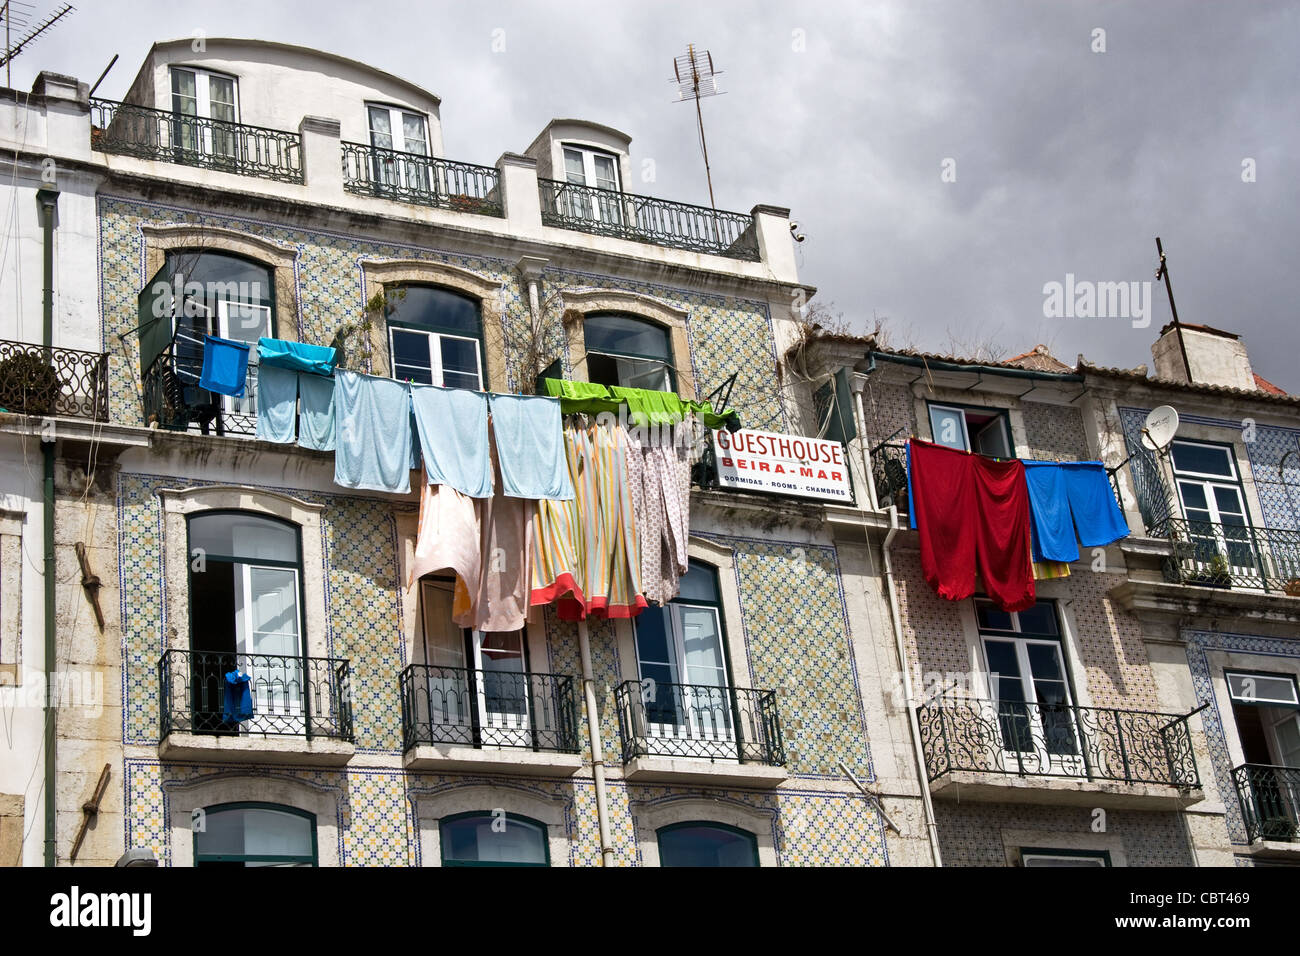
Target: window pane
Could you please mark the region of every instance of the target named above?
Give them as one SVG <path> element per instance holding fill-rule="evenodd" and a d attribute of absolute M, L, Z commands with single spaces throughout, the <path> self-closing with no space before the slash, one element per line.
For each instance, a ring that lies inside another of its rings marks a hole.
<path fill-rule="evenodd" d="M 393 286 L 386 289 L 389 305 L 388 318 L 389 324 L 428 328 L 435 331 L 458 333 L 477 338 L 482 330 L 478 303 L 472 299 L 444 289 L 426 286 Z"/>
<path fill-rule="evenodd" d="M 992 688 L 999 700 L 1020 702 L 1025 699 L 1020 676 L 1019 664 L 1014 644 L 1008 641 L 984 641 L 990 676 L 998 675 L 998 683 Z"/>
<path fill-rule="evenodd" d="M 444 387 L 480 389 L 481 385 L 478 363 L 478 342 L 448 337 L 440 337 L 440 347 Z"/>
<path fill-rule="evenodd" d="M 1295 681 L 1289 678 L 1261 674 L 1229 673 L 1226 679 L 1233 699 L 1248 703 L 1270 703 L 1295 705 L 1299 703 Z"/>
<path fill-rule="evenodd" d="M 186 115 L 197 116 L 196 78 L 194 72 L 175 69 L 171 71 L 173 98 L 173 111 Z"/>
<path fill-rule="evenodd" d="M 208 556 L 232 557 L 250 562 L 267 560 L 297 563 L 298 559 L 297 527 L 245 513 L 224 512 L 215 514 L 198 514 L 189 519 L 189 546 L 191 550 L 200 549 Z"/>
<path fill-rule="evenodd" d="M 1244 511 L 1240 495 L 1236 488 L 1216 487 L 1213 488 L 1215 503 L 1220 515 L 1221 520 L 1226 524 L 1244 524 Z"/>
<path fill-rule="evenodd" d="M 429 350 L 429 336 L 425 333 L 392 329 L 393 377 L 399 381 L 411 381 L 421 384 L 433 384 L 432 362 Z"/>
<path fill-rule="evenodd" d="M 426 661 L 429 665 L 460 668 L 465 667 L 465 648 L 462 630 L 452 621 L 453 607 L 453 584 L 449 581 L 434 580 L 423 582 L 423 607 Z"/>
<path fill-rule="evenodd" d="M 379 148 L 392 149 L 393 145 L 389 112 L 386 108 L 370 107 L 368 111 L 369 115 L 372 145 Z"/>
<path fill-rule="evenodd" d="M 312 857 L 312 818 L 269 808 L 238 808 L 234 809 L 209 811 L 204 814 L 204 829 L 196 832 L 196 851 L 201 855 L 267 855 Z"/>
<path fill-rule="evenodd" d="M 583 156 L 579 151 L 565 148 L 564 153 L 566 178 L 568 182 L 582 185 L 586 184 Z"/>
<path fill-rule="evenodd" d="M 1028 855 L 1022 854 L 1022 863 L 1026 867 L 1106 867 L 1105 860 L 1100 857 L 1076 856 L 1056 856 Z"/>
<path fill-rule="evenodd" d="M 1207 511 L 1208 503 L 1205 486 L 1198 483 L 1186 482 L 1178 482 L 1181 491 L 1184 505 L 1189 510 L 1194 509 L 1200 511 Z"/>
<path fill-rule="evenodd" d="M 584 324 L 585 345 L 588 350 L 611 354 L 656 358 L 669 362 L 671 354 L 667 329 L 644 320 L 622 315 L 592 315 L 587 318 Z"/>
<path fill-rule="evenodd" d="M 424 118 L 418 114 L 402 113 L 404 148 L 406 152 L 422 155 L 427 155 L 424 127 Z"/>
<path fill-rule="evenodd" d="M 1028 634 L 1059 636 L 1059 627 L 1055 607 L 1051 602 L 1040 602 L 1019 613 L 1020 632 Z"/>
<path fill-rule="evenodd" d="M 961 411 L 937 406 L 930 406 L 930 415 L 932 434 L 935 443 L 960 450 L 966 450 L 966 440 L 964 416 Z"/>
<path fill-rule="evenodd" d="M 646 665 L 657 664 L 671 667 L 674 662 L 669 643 L 666 616 L 669 612 L 665 609 L 651 606 L 635 618 L 635 629 L 638 658 L 644 675 Z"/>
<path fill-rule="evenodd" d="M 1182 472 L 1191 472 L 1231 477 L 1235 476 L 1228 449 L 1224 447 L 1183 442 L 1174 442 L 1172 446 L 1172 456 L 1176 470 Z"/>
<path fill-rule="evenodd" d="M 972 451 L 992 457 L 1009 458 L 1013 456 L 1007 440 L 1005 426 L 1000 416 L 995 416 L 992 420 L 985 424 L 972 428 L 973 434 L 971 440 Z"/>
<path fill-rule="evenodd" d="M 444 822 L 440 826 L 443 862 L 471 862 L 546 865 L 546 839 L 544 827 L 512 817 L 499 820 L 488 813 Z"/>
<path fill-rule="evenodd" d="M 720 603 L 720 598 L 718 592 L 716 574 L 709 566 L 691 562 L 688 566 L 688 571 L 680 580 L 679 600 L 686 601 L 705 601 L 713 603 Z"/>
<path fill-rule="evenodd" d="M 168 277 L 170 281 L 179 275 L 185 283 L 196 282 L 204 285 L 208 296 L 207 302 L 214 308 L 217 300 L 269 305 L 273 302 L 273 288 L 270 269 L 258 263 L 229 255 L 191 250 L 177 250 L 167 254 Z"/>
<path fill-rule="evenodd" d="M 661 830 L 657 833 L 661 867 L 757 867 L 757 849 L 755 836 L 704 824 L 694 824 Z"/>
<path fill-rule="evenodd" d="M 613 157 L 597 154 L 593 156 L 596 175 L 596 185 L 602 189 L 617 190 L 618 184 L 615 161 Z"/>
<path fill-rule="evenodd" d="M 678 606 L 676 610 L 682 631 L 687 683 L 713 687 L 726 686 L 725 669 L 716 613 L 713 609 Z"/>
<path fill-rule="evenodd" d="M 976 606 L 979 629 L 986 630 L 1015 631 L 1014 622 L 1011 613 L 1003 611 L 991 603 L 982 601 L 977 601 Z"/>

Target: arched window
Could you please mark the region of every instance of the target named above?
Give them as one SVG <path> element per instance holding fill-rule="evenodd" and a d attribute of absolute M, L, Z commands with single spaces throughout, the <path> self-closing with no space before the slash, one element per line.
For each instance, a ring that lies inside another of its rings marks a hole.
<path fill-rule="evenodd" d="M 490 812 L 471 812 L 444 818 L 440 824 L 440 840 L 443 866 L 549 866 L 549 853 L 546 825 L 523 816 Z"/>
<path fill-rule="evenodd" d="M 191 732 L 299 734 L 305 730 L 304 696 L 309 690 L 304 669 L 300 528 L 296 525 L 257 513 L 221 510 L 194 513 L 188 520 L 191 702 L 172 694 L 172 707 L 190 705 Z M 248 704 L 232 708 L 225 675 L 236 670 L 250 675 Z"/>
<path fill-rule="evenodd" d="M 755 834 L 723 824 L 697 821 L 679 823 L 656 830 L 661 867 L 756 867 L 760 864 Z"/>
<path fill-rule="evenodd" d="M 473 298 L 436 286 L 397 284 L 385 286 L 386 312 L 393 377 L 397 380 L 459 388 L 482 390 L 483 333 L 480 304 Z"/>
<path fill-rule="evenodd" d="M 194 815 L 194 866 L 317 866 L 316 819 L 313 814 L 288 806 L 260 803 L 233 803 L 209 807 Z"/>
<path fill-rule="evenodd" d="M 669 391 L 676 389 L 676 378 L 672 363 L 671 343 L 668 329 L 653 322 L 622 313 L 594 313 L 587 316 L 583 324 L 585 341 L 587 377 L 593 383 Z"/>

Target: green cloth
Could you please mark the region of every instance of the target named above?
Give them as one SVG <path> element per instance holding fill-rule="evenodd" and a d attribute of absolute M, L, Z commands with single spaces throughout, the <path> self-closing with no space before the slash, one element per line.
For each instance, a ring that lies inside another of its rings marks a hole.
<path fill-rule="evenodd" d="M 665 424 L 678 424 L 691 414 L 697 414 L 705 426 L 714 429 L 726 427 L 729 419 L 739 420 L 737 413 L 732 408 L 716 414 L 709 403 L 686 400 L 674 393 L 619 386 L 607 387 L 601 384 L 546 378 L 543 380 L 548 396 L 560 398 L 562 412 L 566 414 L 582 412 L 596 414 L 607 411 L 617 413 L 622 404 L 627 406 L 630 420 L 636 425 Z"/>

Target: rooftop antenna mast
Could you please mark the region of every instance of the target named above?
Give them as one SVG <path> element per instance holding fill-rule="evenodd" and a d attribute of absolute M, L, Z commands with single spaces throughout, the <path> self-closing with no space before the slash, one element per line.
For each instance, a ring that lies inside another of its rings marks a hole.
<path fill-rule="evenodd" d="M 1163 279 L 1171 309 L 1172 323 L 1175 329 L 1188 385 L 1193 384 L 1192 374 L 1183 336 L 1182 327 L 1176 310 L 1166 258 L 1160 237 L 1155 238 L 1160 263 L 1155 275 L 1156 279 Z"/>
<path fill-rule="evenodd" d="M 722 71 L 715 71 L 710 51 L 698 51 L 693 44 L 688 44 L 687 53 L 674 59 L 675 82 L 678 86 L 679 102 L 693 100 L 696 106 L 698 127 L 709 188 L 711 207 L 716 210 L 700 102 L 701 98 L 721 94 L 713 78 Z"/>
<path fill-rule="evenodd" d="M 33 4 L 22 0 L 5 0 L 0 8 L 0 18 L 4 20 L 5 36 L 4 50 L 0 57 L 0 61 L 6 68 L 6 87 L 12 87 L 11 70 L 11 61 L 27 47 L 48 31 L 65 16 L 76 9 L 69 4 L 65 3 L 34 26 L 29 28 L 30 18 L 34 9 Z M 14 26 L 27 31 L 16 42 L 12 39 Z"/>

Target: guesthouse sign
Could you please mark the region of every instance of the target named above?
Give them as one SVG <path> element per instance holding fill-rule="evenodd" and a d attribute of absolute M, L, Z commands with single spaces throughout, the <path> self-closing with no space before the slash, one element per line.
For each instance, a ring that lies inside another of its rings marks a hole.
<path fill-rule="evenodd" d="M 829 501 L 852 502 L 853 498 L 844 445 L 837 441 L 743 429 L 734 433 L 723 430 L 714 431 L 717 482 L 719 487 Z"/>

